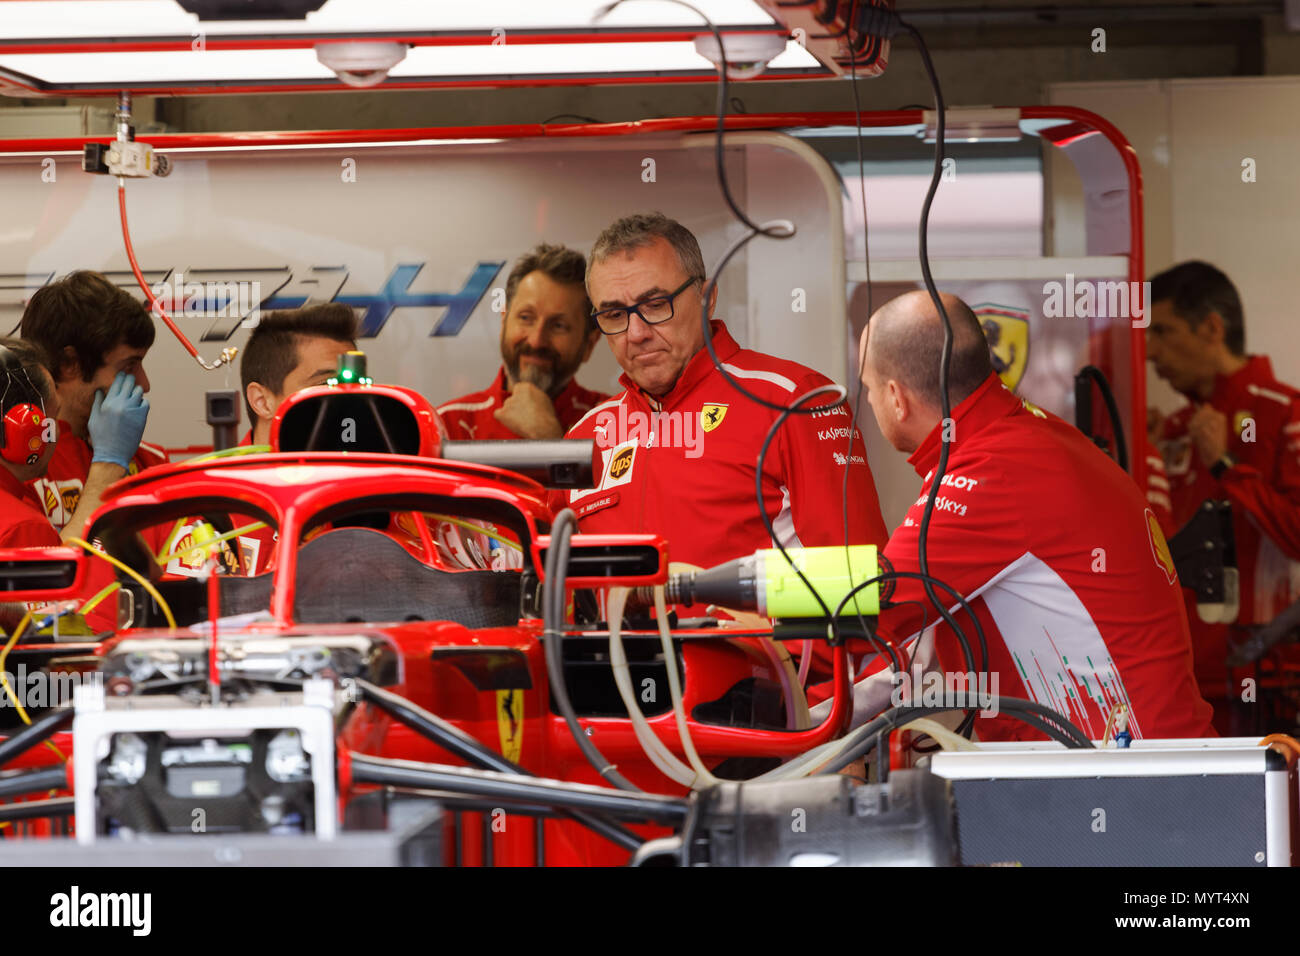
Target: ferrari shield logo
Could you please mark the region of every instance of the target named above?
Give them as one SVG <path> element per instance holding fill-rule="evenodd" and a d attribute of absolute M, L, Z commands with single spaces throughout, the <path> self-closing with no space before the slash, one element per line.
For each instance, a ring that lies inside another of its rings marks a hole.
<path fill-rule="evenodd" d="M 519 763 L 522 747 L 523 713 L 523 689 L 518 689 L 496 690 L 497 706 L 497 713 L 502 756 L 514 763 Z"/>
<path fill-rule="evenodd" d="M 1014 391 L 1023 377 L 1027 363 L 1029 348 L 1029 314 L 1027 310 L 986 302 L 973 306 L 973 312 L 977 315 L 989 345 L 993 368 L 1007 387 Z"/>
<path fill-rule="evenodd" d="M 704 404 L 701 410 L 701 425 L 704 432 L 710 432 L 720 426 L 726 415 L 728 404 Z"/>

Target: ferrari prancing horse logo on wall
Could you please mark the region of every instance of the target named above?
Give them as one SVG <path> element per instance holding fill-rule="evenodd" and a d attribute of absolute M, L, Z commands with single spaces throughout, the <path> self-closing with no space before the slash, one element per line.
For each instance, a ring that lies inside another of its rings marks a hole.
<path fill-rule="evenodd" d="M 1029 314 L 1027 310 L 1009 306 L 984 302 L 972 307 L 972 311 L 977 315 L 989 345 L 991 358 L 994 369 L 1008 388 L 1014 392 L 1024 375 L 1029 351 Z"/>

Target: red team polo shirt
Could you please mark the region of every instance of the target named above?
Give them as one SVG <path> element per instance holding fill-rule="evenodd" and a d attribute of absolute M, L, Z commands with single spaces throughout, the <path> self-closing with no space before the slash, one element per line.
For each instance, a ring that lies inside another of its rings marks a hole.
<path fill-rule="evenodd" d="M 1133 738 L 1211 736 L 1211 708 L 1201 697 L 1193 680 L 1190 636 L 1173 562 L 1153 511 L 1132 479 L 1073 426 L 1017 398 L 993 375 L 953 411 L 954 439 L 927 535 L 930 573 L 965 596 L 980 619 L 988 641 L 989 671 L 997 674 L 999 695 L 1029 698 L 1065 714 L 1091 738 L 1099 739 L 1115 703 L 1128 705 Z M 947 624 L 933 625 L 936 615 L 919 580 L 897 579 L 891 601 L 901 606 L 882 612 L 879 632 L 908 647 L 915 661 L 926 662 L 933 640 L 942 671 L 967 672 L 959 647 Z M 938 426 L 908 460 L 923 479 L 918 497 L 883 552 L 896 570 L 917 572 L 919 525 L 941 448 Z M 888 706 L 891 682 L 878 657 L 866 662 L 875 675 L 856 685 L 854 723 L 861 723 Z M 1041 736 L 1013 718 L 1003 715 L 977 721 L 976 730 L 983 740 L 1025 739 Z M 978 666 L 979 648 L 969 618 L 940 591 L 967 634 Z"/>
<path fill-rule="evenodd" d="M 626 374 L 619 379 L 627 391 L 591 410 L 565 437 L 596 440 L 599 466 L 596 488 L 553 493 L 551 501 L 556 510 L 572 506 L 583 532 L 656 532 L 667 539 L 670 559 L 707 567 L 773 545 L 758 513 L 755 485 L 756 458 L 765 435 L 778 414 L 739 394 L 714 366 L 706 349 L 691 357 L 673 389 L 659 401 L 644 395 Z M 763 489 L 765 508 L 784 546 L 843 545 L 846 524 L 841 505 L 841 484 L 848 469 L 848 539 L 853 543 L 883 543 L 888 538 L 859 430 L 855 429 L 848 455 L 850 415 L 844 406 L 812 415 L 790 415 L 774 437 L 764 462 Z M 830 379 L 797 363 L 740 348 L 720 321 L 712 321 L 715 350 L 730 374 L 749 390 L 771 402 L 786 405 Z"/>
<path fill-rule="evenodd" d="M 500 408 L 511 392 L 502 367 L 489 389 L 458 398 L 439 406 L 437 410 L 447 429 L 447 438 L 453 440 L 512 440 L 520 437 L 496 419 L 493 413 Z M 572 380 L 553 401 L 556 414 L 563 428 L 567 431 L 592 408 L 609 397 L 582 387 Z"/>
<path fill-rule="evenodd" d="M 61 544 L 59 536 L 41 509 L 39 500 L 32 488 L 16 479 L 8 469 L 0 467 L 0 547 L 57 547 Z"/>
<path fill-rule="evenodd" d="M 1254 356 L 1234 375 L 1217 378 L 1209 404 L 1229 418 L 1228 453 L 1238 464 L 1216 480 L 1202 463 L 1186 428 L 1196 406 L 1181 409 L 1165 421 L 1160 444 L 1167 465 L 1175 526 L 1182 527 L 1206 499 L 1228 500 L 1232 507 L 1235 545 L 1240 587 L 1240 609 L 1234 625 L 1207 624 L 1196 617 L 1194 592 L 1186 592 L 1196 659 L 1196 671 L 1204 692 L 1212 696 L 1223 695 L 1228 674 L 1225 659 L 1229 627 L 1268 623 L 1300 594 L 1300 403 L 1297 390 L 1275 380 L 1268 357 Z"/>

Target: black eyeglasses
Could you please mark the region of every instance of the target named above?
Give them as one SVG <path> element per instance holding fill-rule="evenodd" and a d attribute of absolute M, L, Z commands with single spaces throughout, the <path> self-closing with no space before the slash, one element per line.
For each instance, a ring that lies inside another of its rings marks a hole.
<path fill-rule="evenodd" d="M 691 277 L 676 290 L 666 296 L 661 296 L 649 299 L 632 306 L 614 308 L 593 312 L 592 316 L 602 333 L 609 335 L 622 333 L 629 327 L 631 314 L 636 314 L 646 323 L 651 325 L 663 323 L 674 316 L 674 300 L 691 285 L 698 281 L 702 281 L 702 277 Z"/>

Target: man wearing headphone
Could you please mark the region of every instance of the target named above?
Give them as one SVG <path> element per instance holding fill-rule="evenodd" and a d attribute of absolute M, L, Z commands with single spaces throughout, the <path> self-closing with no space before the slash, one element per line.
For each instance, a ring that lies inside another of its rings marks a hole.
<path fill-rule="evenodd" d="M 46 475 L 56 448 L 60 402 L 44 351 L 33 342 L 0 337 L 0 547 L 57 546 L 63 540 L 80 534 L 88 518 L 100 505 L 104 489 L 126 473 L 126 468 L 115 460 L 140 443 L 150 406 L 131 376 L 119 373 L 107 390 L 95 393 L 87 426 L 96 443 L 96 457 L 89 467 L 85 490 L 62 534 L 52 524 L 33 485 Z"/>
<path fill-rule="evenodd" d="M 61 538 L 47 518 L 34 491 L 27 483 L 45 475 L 54 447 L 54 393 L 52 380 L 43 363 L 43 357 L 35 346 L 17 339 L 3 338 L 0 342 L 0 486 L 0 547 L 58 546 Z"/>

